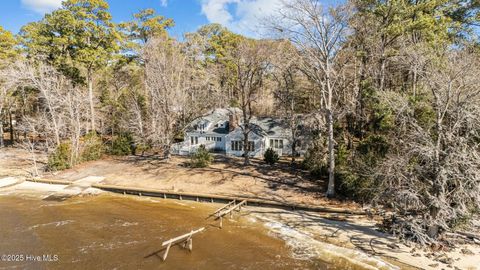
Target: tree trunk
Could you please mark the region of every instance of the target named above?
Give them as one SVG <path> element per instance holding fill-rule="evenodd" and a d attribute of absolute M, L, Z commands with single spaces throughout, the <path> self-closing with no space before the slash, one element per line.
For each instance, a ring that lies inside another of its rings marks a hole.
<path fill-rule="evenodd" d="M 330 80 L 329 74 L 327 72 L 326 80 L 327 94 L 328 94 L 326 102 L 326 120 L 328 128 L 328 153 L 329 171 L 329 175 L 328 186 L 326 196 L 330 198 L 335 196 L 335 182 L 334 175 L 335 167 L 334 144 L 334 136 L 332 102 L 333 104 L 333 91 Z M 328 62 L 326 70 L 328 71 L 329 67 Z"/>
<path fill-rule="evenodd" d="M 13 145 L 15 140 L 14 131 L 12 116 L 12 113 L 9 109 L 9 117 L 10 131 L 10 135 L 11 145 Z M 2 135 L 3 137 L 3 134 Z"/>
<path fill-rule="evenodd" d="M 89 101 L 90 105 L 91 117 L 91 131 L 95 131 L 95 112 L 94 108 L 93 91 L 93 76 L 92 71 L 90 68 L 87 73 L 88 87 Z"/>
<path fill-rule="evenodd" d="M 437 139 L 435 145 L 434 160 L 435 158 L 434 171 L 434 180 L 432 188 L 432 194 L 437 201 L 441 197 L 442 189 L 439 177 L 441 165 L 440 164 L 440 153 L 442 149 L 443 129 L 443 120 L 441 116 L 442 112 L 438 109 L 439 105 L 437 102 L 436 106 L 437 108 L 436 115 L 437 113 L 436 119 Z M 432 224 L 429 225 L 427 229 L 427 234 L 431 239 L 436 239 L 439 233 L 440 227 L 434 222 L 437 218 L 440 209 L 433 203 L 429 208 L 430 219 Z"/>
<path fill-rule="evenodd" d="M 386 64 L 386 60 L 383 54 L 381 58 L 380 73 L 380 78 L 379 87 L 380 91 L 382 91 L 384 90 L 385 80 L 385 74 Z"/>
<path fill-rule="evenodd" d="M 290 121 L 291 125 L 291 135 L 292 140 L 291 145 L 291 162 L 292 166 L 293 166 L 296 160 L 296 154 L 297 138 L 297 134 L 296 129 L 295 120 L 292 120 Z"/>
<path fill-rule="evenodd" d="M 4 143 L 3 134 L 4 133 L 3 128 L 3 121 L 1 113 L 0 116 L 0 147 L 4 147 Z"/>
<path fill-rule="evenodd" d="M 249 165 L 250 163 L 249 153 L 248 144 L 248 132 L 245 132 L 244 135 L 244 140 L 243 144 L 244 150 L 244 165 Z M 246 125 L 248 125 L 247 123 Z"/>
<path fill-rule="evenodd" d="M 163 156 L 164 158 L 167 162 L 170 161 L 171 155 L 170 147 L 171 149 L 170 143 L 168 146 L 167 144 L 164 148 Z"/>
<path fill-rule="evenodd" d="M 335 188 L 334 171 L 335 167 L 334 146 L 333 121 L 333 117 L 331 109 L 327 109 L 327 114 L 328 136 L 328 152 L 329 172 L 329 176 L 327 193 L 327 197 L 331 198 L 331 197 L 335 196 Z"/>
<path fill-rule="evenodd" d="M 417 85 L 417 73 L 416 68 L 413 72 L 413 83 L 412 81 L 413 89 L 413 96 L 415 99 L 416 95 L 417 89 L 416 91 Z"/>
<path fill-rule="evenodd" d="M 440 226 L 439 228 L 439 226 L 435 224 L 432 224 L 428 226 L 427 230 L 427 234 L 430 238 L 435 239 L 436 239 L 439 233 Z M 431 206 L 430 209 L 430 215 L 433 222 L 437 217 L 439 209 L 437 207 L 433 206 Z"/>
<path fill-rule="evenodd" d="M 291 145 L 291 153 L 292 151 L 291 156 L 292 154 L 291 160 L 292 166 L 295 163 L 296 159 L 296 142 L 294 138 Z"/>

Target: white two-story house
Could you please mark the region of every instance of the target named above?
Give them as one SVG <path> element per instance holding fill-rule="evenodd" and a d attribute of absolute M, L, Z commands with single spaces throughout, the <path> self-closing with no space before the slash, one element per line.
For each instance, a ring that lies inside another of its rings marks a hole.
<path fill-rule="evenodd" d="M 249 155 L 256 157 L 262 157 L 267 148 L 272 148 L 280 155 L 291 155 L 291 149 L 292 138 L 290 130 L 282 119 L 266 117 L 252 117 L 250 124 L 252 130 L 249 134 L 248 144 L 244 146 L 243 124 L 242 113 L 240 109 L 233 108 L 227 109 L 216 109 L 190 123 L 186 130 L 183 142 L 178 143 L 173 146 L 173 153 L 184 155 L 188 155 L 196 151 L 200 145 L 204 145 L 208 150 L 234 156 L 242 156 L 244 153 L 244 147 L 249 147 Z"/>

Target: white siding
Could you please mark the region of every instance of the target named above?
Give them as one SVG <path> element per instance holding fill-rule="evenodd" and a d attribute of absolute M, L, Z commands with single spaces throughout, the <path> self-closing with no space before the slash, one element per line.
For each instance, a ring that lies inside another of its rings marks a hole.
<path fill-rule="evenodd" d="M 225 144 L 226 154 L 229 155 L 238 156 L 242 156 L 244 153 L 243 149 L 240 151 L 232 149 L 232 141 L 242 141 L 243 143 L 244 137 L 244 136 L 240 128 L 237 128 L 237 129 L 230 133 L 226 136 Z M 261 157 L 263 154 L 265 149 L 265 145 L 264 138 L 260 136 L 259 136 L 253 132 L 252 131 L 249 135 L 249 141 L 253 141 L 254 143 L 254 151 L 249 153 L 249 155 L 256 157 Z"/>
<path fill-rule="evenodd" d="M 281 155 L 290 155 L 291 153 L 291 142 L 288 138 L 282 137 L 267 137 L 266 140 L 266 149 L 271 148 L 275 150 Z M 275 146 L 275 140 L 280 141 L 278 140 L 282 140 L 282 144 L 283 146 L 281 149 L 279 146 L 280 143 L 278 141 L 277 146 L 276 148 Z M 271 140 L 273 140 L 274 144 L 272 146 L 271 144 Z"/>

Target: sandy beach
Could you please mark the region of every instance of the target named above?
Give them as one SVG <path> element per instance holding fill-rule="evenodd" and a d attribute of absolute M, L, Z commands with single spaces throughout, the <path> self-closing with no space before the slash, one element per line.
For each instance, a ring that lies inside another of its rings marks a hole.
<path fill-rule="evenodd" d="M 297 256 L 308 258 L 313 256 L 336 265 L 348 265 L 353 263 L 361 269 L 480 269 L 480 245 L 460 244 L 448 250 L 433 252 L 417 247 L 412 243 L 402 243 L 392 236 L 381 232 L 377 229 L 378 218 L 341 214 L 329 214 L 256 207 L 249 207 L 240 214 L 255 222 L 259 222 L 269 229 L 271 233 L 286 241 Z M 50 179 L 66 180 L 74 183 L 83 179 L 97 179 L 93 182 L 122 186 L 129 186 L 221 195 L 239 195 L 247 197 L 269 199 L 273 201 L 303 203 L 312 203 L 316 205 L 343 207 L 361 210 L 360 206 L 352 203 L 337 201 L 328 202 L 321 194 L 321 190 L 315 189 L 306 175 L 289 175 L 286 169 L 278 168 L 277 174 L 273 173 L 265 177 L 260 175 L 259 169 L 255 167 L 243 168 L 239 165 L 218 163 L 207 169 L 192 169 L 181 166 L 185 159 L 179 159 L 167 164 L 160 161 L 106 158 L 102 160 L 86 163 L 72 169 L 57 173 L 44 175 Z M 2 153 L 0 160 L 0 175 L 12 175 L 0 178 L 0 195 L 22 194 L 22 196 L 34 196 L 40 194 L 45 197 L 64 192 L 66 185 L 51 185 L 24 181 L 31 166 L 21 154 L 20 150 L 9 150 Z M 78 195 L 93 195 L 102 192 L 86 187 Z M 301 180 L 297 185 L 288 184 L 293 178 Z M 285 178 L 284 182 L 274 181 Z M 272 187 L 272 182 L 279 184 Z M 227 171 L 224 166 L 230 167 Z"/>

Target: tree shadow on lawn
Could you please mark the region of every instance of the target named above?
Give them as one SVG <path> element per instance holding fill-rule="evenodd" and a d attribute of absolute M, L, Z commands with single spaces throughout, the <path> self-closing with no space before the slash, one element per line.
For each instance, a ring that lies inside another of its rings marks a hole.
<path fill-rule="evenodd" d="M 323 198 L 325 190 L 326 184 L 324 180 L 315 179 L 305 171 L 292 166 L 290 162 L 285 160 L 273 165 L 269 165 L 258 159 L 253 158 L 250 165 L 244 165 L 244 158 L 230 157 L 220 154 L 214 154 L 214 159 L 213 164 L 205 168 L 193 168 L 189 166 L 189 158 L 181 156 L 173 156 L 170 160 L 166 160 L 157 155 L 143 156 L 130 156 L 126 158 L 118 158 L 117 160 L 137 167 L 147 174 L 165 175 L 166 172 L 173 173 L 176 169 L 180 173 L 184 173 L 201 176 L 202 173 L 214 173 L 209 175 L 208 185 L 221 185 L 228 182 L 234 183 L 236 177 L 250 177 L 254 182 L 258 181 L 266 188 L 265 192 L 256 194 L 251 191 L 246 192 L 252 194 L 247 198 L 264 199 L 285 203 L 290 201 L 288 199 L 275 193 L 279 191 L 290 192 L 292 196 L 296 194 L 308 195 L 314 198 Z"/>
<path fill-rule="evenodd" d="M 312 178 L 306 171 L 291 166 L 291 163 L 283 161 L 274 165 L 269 165 L 258 159 L 251 159 L 251 165 L 244 165 L 242 158 L 220 156 L 216 156 L 215 162 L 224 164 L 224 168 L 207 167 L 201 170 L 221 173 L 222 172 L 228 172 L 235 176 L 246 176 L 262 182 L 266 184 L 270 190 L 275 191 L 282 190 L 289 191 L 293 191 L 305 194 L 318 195 L 325 193 L 325 181 Z"/>

